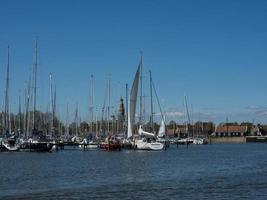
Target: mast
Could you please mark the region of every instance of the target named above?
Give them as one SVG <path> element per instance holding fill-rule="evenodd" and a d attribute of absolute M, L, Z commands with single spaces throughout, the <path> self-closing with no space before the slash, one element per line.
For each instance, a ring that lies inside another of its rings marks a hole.
<path fill-rule="evenodd" d="M 165 123 L 165 119 L 162 108 L 160 104 L 159 98 L 156 90 L 155 85 L 152 78 L 152 72 L 151 75 L 151 80 L 152 88 L 154 92 L 157 102 L 158 106 L 160 110 L 160 115 L 161 113 L 162 120 L 164 124 L 164 129 L 166 125 Z"/>
<path fill-rule="evenodd" d="M 66 109 L 66 127 L 65 132 L 66 130 L 66 136 L 69 137 L 69 107 L 67 102 Z"/>
<path fill-rule="evenodd" d="M 50 104 L 49 102 L 50 106 L 50 133 L 52 137 L 53 135 L 53 99 L 52 84 L 52 75 L 50 72 L 49 79 L 49 84 L 50 82 L 49 87 L 50 93 L 49 91 L 50 95 Z"/>
<path fill-rule="evenodd" d="M 139 120 L 139 124 L 142 124 L 142 120 L 143 108 L 143 90 L 142 92 L 143 88 L 143 82 L 142 84 L 143 80 L 142 82 L 143 76 L 143 56 L 141 51 L 140 69 L 140 113 Z"/>
<path fill-rule="evenodd" d="M 27 137 L 26 132 L 26 126 L 27 118 L 26 120 L 27 116 L 27 92 L 25 88 L 24 90 L 24 96 L 25 94 L 24 99 L 24 110 L 23 108 L 24 113 L 23 116 L 24 114 L 23 123 L 23 134 L 25 138 Z"/>
<path fill-rule="evenodd" d="M 25 111 L 26 109 L 25 114 L 25 136 L 27 139 L 30 135 L 29 133 L 30 123 L 30 115 L 29 111 L 30 107 L 31 91 L 31 76 L 30 74 L 28 85 L 26 90 L 25 88 Z"/>
<path fill-rule="evenodd" d="M 195 134 L 195 130 L 194 117 L 194 112 L 193 105 L 191 105 L 192 108 L 191 115 L 192 127 L 193 131 L 192 129 L 192 136 L 194 140 Z"/>
<path fill-rule="evenodd" d="M 78 115 L 78 103 L 76 103 L 76 107 L 75 116 L 76 127 L 75 128 L 75 136 L 78 136 L 78 120 L 79 122 Z"/>
<path fill-rule="evenodd" d="M 154 128 L 153 113 L 154 115 L 153 110 L 153 95 L 152 91 L 153 87 L 152 82 L 152 75 L 151 70 L 149 70 L 150 78 L 150 98 L 151 112 L 151 125 L 152 133 L 154 133 Z"/>
<path fill-rule="evenodd" d="M 94 114 L 94 85 L 93 87 L 94 81 L 93 83 L 94 79 L 93 81 L 94 76 L 92 74 L 90 78 L 89 91 L 89 125 L 91 122 L 90 129 L 91 133 L 93 132 L 93 128 Z"/>
<path fill-rule="evenodd" d="M 19 122 L 18 127 L 18 132 L 20 138 L 21 135 L 21 124 L 22 120 L 21 115 L 21 96 L 19 96 L 19 113 L 18 122 L 19 120 L 18 124 Z"/>
<path fill-rule="evenodd" d="M 106 133 L 106 123 L 104 123 L 104 116 L 105 118 L 107 113 L 105 112 L 107 111 L 106 104 L 108 92 L 107 89 L 108 91 L 108 85 L 107 83 L 105 90 L 104 102 L 103 103 L 101 116 L 100 131 L 104 133 Z"/>
<path fill-rule="evenodd" d="M 98 119 L 97 108 L 96 110 L 95 121 L 96 126 L 95 129 L 95 133 L 97 139 L 99 137 L 98 130 Z"/>
<path fill-rule="evenodd" d="M 5 135 L 7 138 L 8 134 L 11 134 L 10 113 L 9 104 L 10 100 L 9 93 L 10 82 L 9 77 L 9 70 L 10 60 L 9 45 L 7 48 L 7 64 L 6 79 L 6 83 L 5 100 L 5 114 L 4 112 L 5 117 L 4 122 L 5 131 Z"/>
<path fill-rule="evenodd" d="M 186 129 L 188 135 L 188 127 L 190 124 L 190 117 L 188 109 L 187 100 L 186 94 L 184 97 L 184 101 L 185 113 L 187 118 L 186 125 Z"/>
<path fill-rule="evenodd" d="M 53 132 L 54 135 L 52 136 L 55 136 L 55 132 L 56 128 L 54 124 L 56 116 L 56 85 L 54 88 L 53 104 L 52 118 Z M 58 126 L 57 129 L 59 128 Z"/>
<path fill-rule="evenodd" d="M 108 134 L 110 131 L 110 110 L 111 96 L 111 77 L 109 74 L 108 85 L 108 103 L 107 116 L 108 120 L 107 118 L 108 128 Z"/>
<path fill-rule="evenodd" d="M 125 102 L 126 106 L 126 110 L 125 119 L 125 123 L 124 127 L 126 127 L 128 123 L 128 84 L 126 84 L 126 92 L 125 96 L 126 104 Z M 127 135 L 126 136 L 127 138 Z"/>
<path fill-rule="evenodd" d="M 34 83 L 33 88 L 33 119 L 32 123 L 33 127 L 33 133 L 35 133 L 36 129 L 35 117 L 36 105 L 36 92 L 37 76 L 37 72 L 38 56 L 38 42 L 36 38 L 35 47 L 35 59 L 33 69 L 33 85 Z"/>
<path fill-rule="evenodd" d="M 6 77 L 6 81 L 5 98 L 5 114 L 4 112 L 5 117 L 4 122 L 5 133 L 5 137 L 7 137 L 9 132 L 9 134 L 11 133 L 10 120 L 9 103 L 9 76 L 10 54 L 10 48 L 8 45 L 7 60 L 7 66 Z"/>

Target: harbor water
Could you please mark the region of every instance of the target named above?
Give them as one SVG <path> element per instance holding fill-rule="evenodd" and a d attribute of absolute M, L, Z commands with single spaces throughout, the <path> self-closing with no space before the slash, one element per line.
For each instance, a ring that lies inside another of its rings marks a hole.
<path fill-rule="evenodd" d="M 95 150 L 90 151 L 66 150 L 50 153 L 0 152 L 0 199 L 78 199 L 142 199 L 146 200 L 157 199 L 267 199 L 267 144 L 213 144 L 204 146 L 191 145 L 188 149 L 184 146 L 173 146 L 166 151 L 155 152 L 122 150 L 117 152 L 110 152 Z"/>

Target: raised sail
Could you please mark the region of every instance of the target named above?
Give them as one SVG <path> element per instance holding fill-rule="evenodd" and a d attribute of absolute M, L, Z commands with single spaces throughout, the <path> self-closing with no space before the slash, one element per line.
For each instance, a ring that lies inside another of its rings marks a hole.
<path fill-rule="evenodd" d="M 139 81 L 140 74 L 141 62 L 140 63 L 137 70 L 131 90 L 130 94 L 128 110 L 128 125 L 127 138 L 128 138 L 132 137 L 133 133 L 133 127 L 135 123 L 135 117 L 136 109 L 137 97 Z"/>
<path fill-rule="evenodd" d="M 164 137 L 165 136 L 165 132 L 166 132 L 164 120 L 162 119 L 158 134 L 158 137 Z"/>

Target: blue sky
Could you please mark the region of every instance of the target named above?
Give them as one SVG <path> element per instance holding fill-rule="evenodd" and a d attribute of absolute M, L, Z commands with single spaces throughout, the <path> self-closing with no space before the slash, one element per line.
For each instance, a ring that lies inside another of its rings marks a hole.
<path fill-rule="evenodd" d="M 177 1 L 173 0 L 135 1 L 116 0 L 112 1 L 105 0 L 95 1 L 69 1 L 0 0 L 0 67 L 0 78 L 1 99 L 3 100 L 7 45 L 11 45 L 11 74 L 12 110 L 16 110 L 18 95 L 25 87 L 33 60 L 33 49 L 35 37 L 38 36 L 40 45 L 40 63 L 38 71 L 38 107 L 46 111 L 49 98 L 49 73 L 53 74 L 57 86 L 58 108 L 59 115 L 64 117 L 66 101 L 74 110 L 74 105 L 79 102 L 82 118 L 87 116 L 89 80 L 91 74 L 95 75 L 95 98 L 98 109 L 102 106 L 107 79 L 110 73 L 112 82 L 112 103 L 116 108 L 120 97 L 124 95 L 124 83 L 131 84 L 142 50 L 144 57 L 144 82 L 148 82 L 148 70 L 151 69 L 160 99 L 169 119 L 173 118 L 177 121 L 182 121 L 183 103 L 184 94 L 188 96 L 189 105 L 195 119 L 225 121 L 227 116 L 233 121 L 242 121 L 247 120 L 267 123 L 267 36 L 267 1 L 227 0 L 223 1 L 201 0 L 195 1 L 189 0 Z"/>

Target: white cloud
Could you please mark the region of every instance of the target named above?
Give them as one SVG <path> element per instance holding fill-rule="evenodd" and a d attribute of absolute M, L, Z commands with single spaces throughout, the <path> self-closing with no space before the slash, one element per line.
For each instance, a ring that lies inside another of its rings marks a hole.
<path fill-rule="evenodd" d="M 267 110 L 267 107 L 262 106 L 250 105 L 245 108 L 248 110 L 254 111 Z"/>
<path fill-rule="evenodd" d="M 169 111 L 171 112 L 166 112 L 163 114 L 167 117 L 180 117 L 184 116 L 184 113 L 179 111 Z M 161 116 L 161 113 L 157 113 L 154 115 L 158 116 Z"/>

